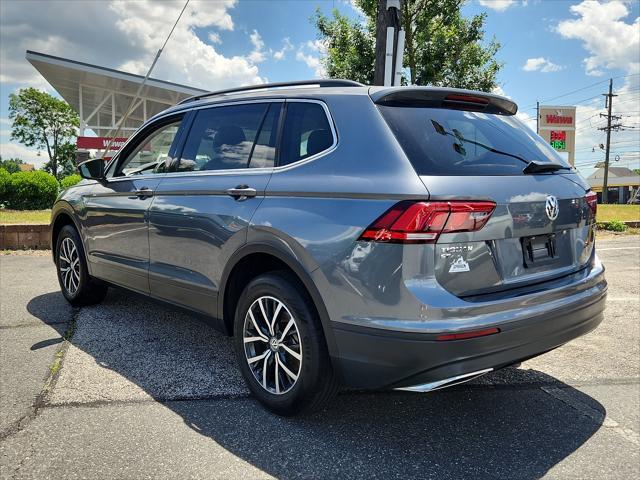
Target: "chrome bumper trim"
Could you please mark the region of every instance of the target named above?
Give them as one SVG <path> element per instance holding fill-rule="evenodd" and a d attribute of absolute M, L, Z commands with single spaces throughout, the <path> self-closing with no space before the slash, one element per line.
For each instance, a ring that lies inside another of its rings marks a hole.
<path fill-rule="evenodd" d="M 471 380 L 487 373 L 493 370 L 492 368 L 485 369 L 465 374 L 434 382 L 419 385 L 397 388 L 394 390 L 417 392 L 424 393 L 460 384 Z"/>

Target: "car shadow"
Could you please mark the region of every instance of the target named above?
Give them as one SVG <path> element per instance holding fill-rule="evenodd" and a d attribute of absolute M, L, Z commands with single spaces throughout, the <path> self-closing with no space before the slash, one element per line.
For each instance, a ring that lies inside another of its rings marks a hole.
<path fill-rule="evenodd" d="M 587 395 L 540 371 L 508 368 L 469 383 L 428 394 L 415 394 L 403 392 L 343 392 L 323 411 L 303 417 L 282 418 L 265 411 L 248 393 L 237 370 L 230 340 L 190 315 L 170 310 L 134 295 L 113 290 L 101 305 L 80 309 L 71 344 L 87 354 L 104 369 L 93 369 L 99 376 L 81 385 L 97 389 L 95 398 L 104 401 L 112 391 L 127 390 L 110 388 L 114 377 L 127 379 L 132 395 L 148 395 L 181 416 L 186 425 L 250 464 L 277 478 L 509 478 L 538 479 L 578 449 L 600 428 L 606 412 L 603 406 Z M 28 305 L 28 311 L 46 323 L 48 318 L 47 304 L 61 294 L 50 293 L 34 298 Z M 73 375 L 62 376 L 53 393 L 63 395 Z M 587 416 L 575 408 L 579 403 L 597 414 Z M 92 391 L 84 391 L 83 399 L 91 399 Z M 62 336 L 67 326 L 57 325 Z M 572 402 L 560 400 L 569 396 Z M 119 375 L 110 377 L 110 370 Z"/>

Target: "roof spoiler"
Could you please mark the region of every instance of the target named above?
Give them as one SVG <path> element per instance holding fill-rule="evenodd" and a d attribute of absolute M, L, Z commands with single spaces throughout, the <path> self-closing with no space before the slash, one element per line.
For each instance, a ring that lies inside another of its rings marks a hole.
<path fill-rule="evenodd" d="M 515 115 L 518 109 L 517 104 L 507 98 L 482 92 L 467 90 L 430 87 L 396 87 L 394 88 L 372 88 L 369 93 L 373 101 L 378 105 L 404 107 L 441 108 L 481 112 L 485 113 L 505 115 Z"/>

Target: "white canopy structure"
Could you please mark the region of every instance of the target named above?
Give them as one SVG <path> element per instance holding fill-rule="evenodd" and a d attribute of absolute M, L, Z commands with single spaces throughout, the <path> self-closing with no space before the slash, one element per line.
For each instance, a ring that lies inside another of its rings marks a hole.
<path fill-rule="evenodd" d="M 79 137 L 84 137 L 87 130 L 91 130 L 99 137 L 106 137 L 114 134 L 118 123 L 127 110 L 137 91 L 144 77 L 130 73 L 27 50 L 26 58 L 63 98 L 76 110 L 80 117 L 80 126 Z M 120 130 L 120 137 L 128 137 L 145 121 L 154 115 L 188 97 L 204 93 L 204 90 L 161 80 L 149 77 L 131 113 Z"/>

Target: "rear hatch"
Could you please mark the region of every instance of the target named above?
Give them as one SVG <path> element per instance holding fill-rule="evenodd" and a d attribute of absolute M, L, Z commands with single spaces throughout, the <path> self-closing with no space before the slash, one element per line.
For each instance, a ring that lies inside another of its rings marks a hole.
<path fill-rule="evenodd" d="M 505 98 L 474 92 L 441 89 L 401 88 L 373 92 L 372 97 L 430 194 L 429 201 L 458 204 L 488 201 L 495 203 L 495 208 L 486 224 L 476 231 L 441 232 L 434 244 L 433 274 L 441 285 L 455 295 L 472 299 L 486 294 L 543 284 L 547 281 L 576 272 L 589 264 L 593 250 L 593 227 L 595 219 L 595 197 L 582 177 L 548 145 L 515 116 L 517 106 Z"/>

